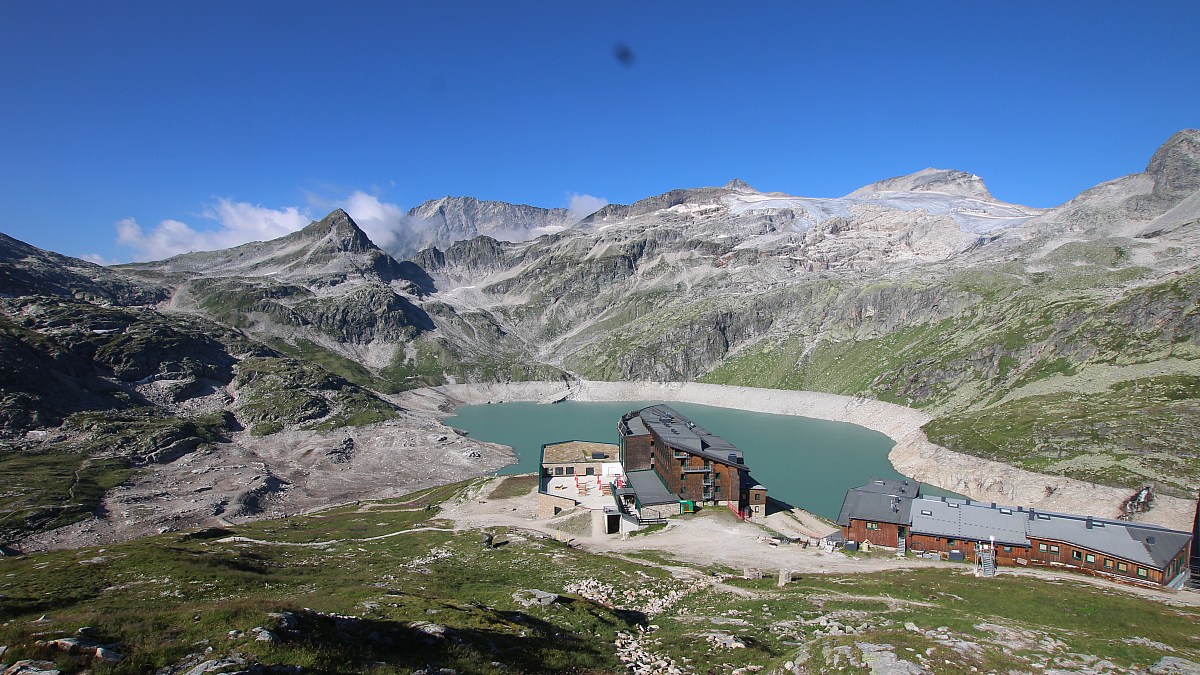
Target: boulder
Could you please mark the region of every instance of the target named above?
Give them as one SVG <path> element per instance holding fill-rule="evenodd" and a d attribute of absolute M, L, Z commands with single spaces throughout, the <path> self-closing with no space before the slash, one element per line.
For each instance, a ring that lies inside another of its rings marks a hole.
<path fill-rule="evenodd" d="M 3 671 L 3 675 L 59 675 L 60 671 L 56 667 L 54 663 L 50 661 L 32 660 L 21 660 L 13 664 Z"/>
<path fill-rule="evenodd" d="M 525 607 L 531 607 L 535 605 L 546 607 L 555 603 L 559 598 L 558 594 L 543 591 L 536 589 L 522 589 L 512 594 L 513 600 Z"/>

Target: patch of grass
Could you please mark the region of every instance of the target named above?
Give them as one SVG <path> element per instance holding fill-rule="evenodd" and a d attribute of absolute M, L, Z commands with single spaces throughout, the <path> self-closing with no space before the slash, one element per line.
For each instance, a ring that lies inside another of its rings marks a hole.
<path fill-rule="evenodd" d="M 668 525 L 665 523 L 655 523 L 653 524 L 647 525 L 640 528 L 629 533 L 630 537 L 651 535 L 666 529 Z"/>
<path fill-rule="evenodd" d="M 140 466 L 150 463 L 171 461 L 198 448 L 222 441 L 234 421 L 224 412 L 189 417 L 165 415 L 151 408 L 135 408 L 119 411 L 74 413 L 66 420 L 62 429 L 74 435 L 73 440 L 36 446 L 0 445 L 0 542 L 16 540 L 33 533 L 61 527 L 89 517 L 100 507 L 104 493 L 128 480 Z"/>
<path fill-rule="evenodd" d="M 310 516 L 230 528 L 235 535 L 274 543 L 260 544 L 174 533 L 105 548 L 51 553 L 0 561 L 0 609 L 8 622 L 0 627 L 0 644 L 10 645 L 15 658 L 39 654 L 34 638 L 72 634 L 81 625 L 93 626 L 107 641 L 120 642 L 127 658 L 111 672 L 146 672 L 174 662 L 205 644 L 222 652 L 237 651 L 260 663 L 290 663 L 320 670 L 358 671 L 374 660 L 403 671 L 433 663 L 467 672 L 521 671 L 611 672 L 620 669 L 610 646 L 615 630 L 631 628 L 631 618 L 589 601 L 568 597 L 549 607 L 522 607 L 511 596 L 519 588 L 539 588 L 559 593 L 570 580 L 590 575 L 623 577 L 627 587 L 670 578 L 651 566 L 597 557 L 554 543 L 499 530 L 496 539 L 509 542 L 496 550 L 481 546 L 478 533 L 441 531 L 436 509 L 428 511 L 400 500 L 361 507 L 345 507 Z M 272 625 L 267 612 L 292 611 L 302 615 L 304 637 L 287 637 L 273 645 L 254 641 L 251 628 Z M 415 627 L 416 622 L 433 622 L 445 627 L 447 639 L 428 639 Z M 304 612 L 301 607 L 359 617 L 339 622 Z M 48 615 L 33 636 L 28 620 Z M 229 630 L 244 631 L 244 637 L 228 639 Z"/>
<path fill-rule="evenodd" d="M 704 578 L 714 573 L 651 550 L 613 556 L 599 555 L 499 527 L 492 532 L 503 547 L 485 548 L 479 531 L 452 531 L 438 519 L 437 502 L 476 497 L 481 480 L 424 490 L 402 499 L 340 507 L 316 514 L 233 527 L 211 534 L 172 533 L 112 546 L 0 559 L 0 644 L 10 645 L 9 659 L 55 656 L 34 644 L 36 640 L 71 635 L 79 626 L 92 626 L 105 642 L 120 642 L 125 659 L 110 672 L 151 672 L 212 646 L 214 659 L 238 651 L 251 663 L 299 665 L 315 671 L 362 671 L 377 661 L 384 672 L 406 672 L 432 664 L 465 672 L 619 672 L 613 644 L 615 633 L 653 622 L 658 628 L 641 636 L 642 645 L 658 656 L 718 669 L 758 665 L 770 670 L 803 658 L 811 670 L 827 670 L 858 642 L 890 645 L 896 655 L 938 674 L 980 669 L 1031 670 L 1030 664 L 1079 654 L 1108 659 L 1123 668 L 1145 668 L 1162 655 L 1145 641 L 1168 645 L 1178 657 L 1200 659 L 1193 629 L 1200 618 L 1196 609 L 1168 606 L 1106 588 L 1013 575 L 981 580 L 947 565 L 870 574 L 806 574 L 780 589 L 773 577 L 754 581 L 730 578 L 723 585 L 692 591 L 664 566 L 693 568 Z M 528 587 L 556 593 L 584 578 L 597 581 L 612 607 L 568 594 L 550 606 L 522 606 L 512 594 Z M 293 612 L 298 632 L 277 631 L 279 642 L 255 641 L 254 627 L 275 628 L 271 612 Z M 636 610 L 644 600 L 683 591 L 664 613 L 649 618 Z M 746 647 L 732 650 L 712 645 L 705 636 L 718 632 L 735 636 Z M 821 616 L 837 620 L 855 634 L 822 634 Z M 977 645 L 965 652 L 934 634 Z M 92 667 L 81 659 L 62 663 L 71 672 Z M 430 637 L 421 628 L 429 621 L 447 637 Z"/>
<path fill-rule="evenodd" d="M 1167 376 L 1116 383 L 1105 395 L 1091 396 L 1068 393 L 1056 393 L 1023 398 L 982 410 L 942 416 L 924 426 L 930 440 L 953 450 L 1000 461 L 1043 473 L 1057 473 L 1079 479 L 1134 489 L 1151 482 L 1166 492 L 1191 497 L 1200 481 L 1200 431 L 1193 422 L 1200 413 L 1200 378 L 1189 376 Z"/>
<path fill-rule="evenodd" d="M 539 479 L 537 475 L 512 475 L 505 478 L 492 490 L 489 496 L 490 499 L 504 499 L 527 496 L 538 487 Z"/>
<path fill-rule="evenodd" d="M 292 424 L 306 429 L 330 430 L 346 426 L 356 426 L 384 421 L 396 417 L 395 409 L 372 393 L 316 365 L 289 358 L 267 357 L 244 358 L 237 366 L 235 384 L 239 389 L 237 412 L 255 436 L 274 433 Z"/>
<path fill-rule="evenodd" d="M 81 453 L 61 451 L 26 452 L 10 448 L 0 448 L 0 494 L 0 542 L 11 542 L 32 533 L 56 528 L 87 518 L 97 510 L 106 491 L 126 481 L 134 472 L 126 458 L 91 458 Z"/>

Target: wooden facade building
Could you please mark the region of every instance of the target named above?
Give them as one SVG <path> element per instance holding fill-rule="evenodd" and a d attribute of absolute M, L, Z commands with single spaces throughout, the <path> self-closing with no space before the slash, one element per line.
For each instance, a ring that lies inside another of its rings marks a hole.
<path fill-rule="evenodd" d="M 1188 559 L 1193 534 L 1146 524 L 1035 510 L 947 498 L 925 498 L 912 501 L 908 548 L 920 552 L 936 552 L 973 561 L 981 547 L 994 545 L 997 565 L 1044 566 L 1068 569 L 1110 578 L 1158 586 L 1182 587 L 1189 575 Z"/>
<path fill-rule="evenodd" d="M 655 405 L 623 415 L 618 423 L 620 458 L 626 471 L 653 470 L 669 491 L 677 496 L 679 500 L 728 505 L 745 518 L 755 512 L 750 505 L 755 495 L 762 508 L 758 512 L 765 514 L 766 489 L 751 479 L 741 451 L 721 437 L 713 434 L 666 405 Z"/>
<path fill-rule="evenodd" d="M 904 548 L 910 519 L 910 506 L 913 500 L 921 496 L 920 483 L 903 480 L 874 478 L 864 485 L 847 491 L 837 522 L 841 529 L 843 541 L 861 543 L 868 542 L 874 545 L 896 548 Z"/>

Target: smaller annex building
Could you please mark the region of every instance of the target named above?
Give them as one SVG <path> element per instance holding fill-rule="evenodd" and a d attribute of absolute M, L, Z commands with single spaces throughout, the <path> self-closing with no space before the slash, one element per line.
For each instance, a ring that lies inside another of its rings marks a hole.
<path fill-rule="evenodd" d="M 839 519 L 844 542 L 868 542 L 905 551 L 938 555 L 945 558 L 994 565 L 1055 567 L 1149 585 L 1182 588 L 1191 577 L 1188 561 L 1193 534 L 1141 523 L 1043 511 L 953 498 L 920 496 L 918 483 L 912 494 L 903 494 L 904 483 L 873 478 L 867 485 L 848 491 Z"/>
<path fill-rule="evenodd" d="M 837 521 L 842 531 L 842 541 L 858 544 L 865 542 L 875 545 L 904 549 L 911 517 L 910 507 L 913 500 L 921 497 L 921 483 L 902 479 L 873 478 L 866 484 L 847 491 Z"/>
<path fill-rule="evenodd" d="M 570 508 L 581 506 L 594 509 L 613 505 L 613 485 L 623 483 L 624 472 L 617 458 L 618 445 L 606 443 L 573 440 L 542 445 L 539 496 L 539 516 L 545 518 L 552 517 Z"/>

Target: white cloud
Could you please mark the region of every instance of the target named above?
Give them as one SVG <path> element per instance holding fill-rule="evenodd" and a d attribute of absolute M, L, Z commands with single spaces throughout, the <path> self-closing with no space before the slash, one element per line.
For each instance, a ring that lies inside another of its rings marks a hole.
<path fill-rule="evenodd" d="M 277 209 L 221 198 L 200 216 L 211 223 L 208 229 L 197 229 L 181 221 L 170 219 L 162 221 L 148 232 L 131 217 L 116 222 L 117 241 L 119 245 L 133 250 L 137 258 L 156 260 L 187 252 L 227 248 L 249 242 L 273 239 L 301 229 L 313 219 L 309 213 L 293 206 Z"/>
<path fill-rule="evenodd" d="M 607 205 L 609 204 L 607 199 L 586 194 L 572 194 L 569 199 L 568 208 L 574 222 L 578 222 Z"/>
<path fill-rule="evenodd" d="M 81 259 L 103 266 L 111 266 L 119 263 L 119 261 L 107 258 L 99 253 L 89 253 L 81 256 Z"/>
<path fill-rule="evenodd" d="M 140 260 L 158 260 L 182 253 L 227 248 L 253 241 L 271 240 L 301 229 L 313 220 L 336 208 L 343 208 L 377 246 L 395 252 L 420 245 L 426 224 L 418 218 L 410 217 L 400 205 L 382 200 L 377 194 L 356 190 L 343 199 L 326 199 L 310 194 L 306 207 L 288 206 L 276 209 L 221 197 L 199 215 L 200 221 L 196 226 L 174 219 L 163 220 L 151 228 L 143 228 L 133 217 L 116 222 L 117 244 L 131 251 L 133 257 Z M 585 194 L 570 194 L 568 208 L 573 222 L 577 222 L 609 203 L 606 199 Z M 498 238 L 521 241 L 564 229 L 565 225 L 491 234 Z"/>
<path fill-rule="evenodd" d="M 384 249 L 390 249 L 401 240 L 408 227 L 405 211 L 398 205 L 382 201 L 376 196 L 360 191 L 356 191 L 347 198 L 339 203 L 340 208 L 344 209 L 376 245 Z"/>

